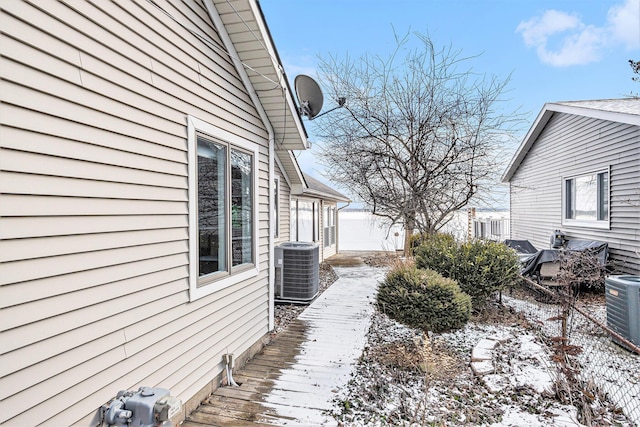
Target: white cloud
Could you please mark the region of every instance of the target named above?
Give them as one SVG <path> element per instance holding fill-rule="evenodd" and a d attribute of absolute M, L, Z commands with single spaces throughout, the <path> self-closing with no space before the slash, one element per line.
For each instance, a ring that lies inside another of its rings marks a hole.
<path fill-rule="evenodd" d="M 534 47 L 540 60 L 544 63 L 554 66 L 560 67 L 585 64 L 600 60 L 604 49 L 622 45 L 627 48 L 637 48 L 640 44 L 640 0 L 626 0 L 622 3 L 611 7 L 608 12 L 606 24 L 602 26 L 586 25 L 577 14 L 554 10 L 546 10 L 542 16 L 532 18 L 519 24 L 516 31 L 522 34 L 523 40 L 527 46 Z"/>
<path fill-rule="evenodd" d="M 614 6 L 608 11 L 608 17 L 609 30 L 612 36 L 613 40 L 624 44 L 627 49 L 636 49 L 640 48 L 640 0 L 627 0 L 622 4 Z"/>
<path fill-rule="evenodd" d="M 603 39 L 603 30 L 592 26 L 582 28 L 579 32 L 569 35 L 562 40 L 562 44 L 558 49 L 552 50 L 548 49 L 545 44 L 537 47 L 537 52 L 539 57 L 542 61 L 551 65 L 560 67 L 564 66 L 579 65 L 585 64 L 599 60 Z"/>
<path fill-rule="evenodd" d="M 537 17 L 533 18 L 528 21 L 520 23 L 516 31 L 522 32 L 523 38 L 526 44 L 530 46 L 537 46 L 546 44 L 549 36 L 561 32 L 574 29 L 580 25 L 580 19 L 575 15 L 571 15 L 564 12 L 553 10 L 549 10 L 544 13 L 542 17 Z"/>

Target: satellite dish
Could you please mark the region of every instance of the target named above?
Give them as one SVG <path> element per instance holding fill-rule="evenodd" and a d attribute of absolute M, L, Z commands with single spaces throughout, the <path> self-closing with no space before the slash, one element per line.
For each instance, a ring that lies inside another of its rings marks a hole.
<path fill-rule="evenodd" d="M 306 116 L 311 120 L 319 114 L 323 105 L 323 95 L 320 87 L 317 82 L 310 77 L 305 75 L 297 75 L 294 81 L 294 84 L 300 106 L 300 114 Z"/>

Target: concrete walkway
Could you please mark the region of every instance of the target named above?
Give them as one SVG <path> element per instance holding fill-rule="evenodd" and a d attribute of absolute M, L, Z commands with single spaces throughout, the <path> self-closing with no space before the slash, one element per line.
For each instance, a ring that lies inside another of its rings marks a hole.
<path fill-rule="evenodd" d="M 383 270 L 361 265 L 352 266 L 333 266 L 339 278 L 293 322 L 270 342 L 261 353 L 248 362 L 246 366 L 233 376 L 241 387 L 221 387 L 186 419 L 183 427 L 280 425 L 293 426 L 332 426 L 338 424 L 325 412 L 333 408 L 333 400 L 339 388 L 347 383 L 354 366 L 362 353 L 371 321 L 375 291 L 379 280 L 383 278 Z"/>

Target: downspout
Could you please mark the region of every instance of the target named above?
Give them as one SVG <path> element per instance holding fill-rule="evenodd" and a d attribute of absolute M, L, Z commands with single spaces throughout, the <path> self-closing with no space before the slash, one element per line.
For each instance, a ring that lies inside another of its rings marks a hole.
<path fill-rule="evenodd" d="M 325 208 L 323 199 L 319 199 L 320 203 L 320 214 L 318 220 L 318 229 L 322 231 L 320 231 L 322 237 L 319 236 L 320 248 L 321 253 L 322 251 L 321 262 L 325 260 L 325 246 L 326 244 L 324 240 L 324 208 Z"/>
<path fill-rule="evenodd" d="M 274 165 L 275 149 L 275 135 L 274 130 L 244 67 L 239 58 L 237 52 L 215 7 L 212 0 L 203 0 L 208 13 L 233 62 L 250 97 L 268 133 L 268 139 L 269 161 L 268 165 L 269 171 L 269 190 L 268 194 L 269 206 L 269 234 L 268 238 L 269 244 L 269 261 L 268 266 L 269 270 L 268 297 L 269 304 L 268 311 L 268 326 L 269 332 L 273 330 L 275 325 L 274 310 L 274 288 L 275 284 L 274 247 L 274 228 L 273 207 L 274 202 L 273 192 L 275 169 Z M 256 234 L 259 240 L 259 233 Z"/>

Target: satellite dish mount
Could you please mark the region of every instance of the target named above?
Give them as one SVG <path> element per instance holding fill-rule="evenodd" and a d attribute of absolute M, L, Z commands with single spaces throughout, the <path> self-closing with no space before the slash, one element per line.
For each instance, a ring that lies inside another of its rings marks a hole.
<path fill-rule="evenodd" d="M 302 116 L 306 116 L 310 121 L 345 105 L 346 98 L 342 97 L 338 98 L 338 106 L 319 115 L 323 105 L 323 95 L 320 87 L 317 82 L 310 77 L 305 75 L 299 75 L 295 77 L 294 85 L 300 106 L 299 109 L 299 114 Z"/>

